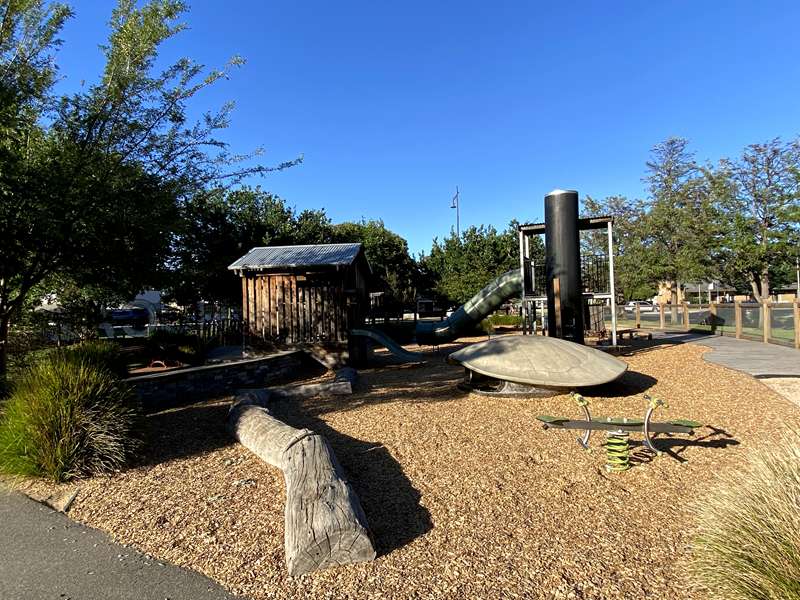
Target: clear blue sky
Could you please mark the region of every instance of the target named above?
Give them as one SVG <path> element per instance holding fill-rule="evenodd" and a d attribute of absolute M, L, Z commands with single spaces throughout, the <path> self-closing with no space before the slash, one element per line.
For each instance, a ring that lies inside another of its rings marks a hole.
<path fill-rule="evenodd" d="M 736 154 L 748 143 L 800 134 L 800 2 L 747 1 L 489 2 L 287 2 L 195 0 L 185 18 L 190 28 L 164 49 L 164 57 L 188 56 L 210 66 L 221 66 L 231 54 L 245 57 L 248 64 L 198 100 L 198 111 L 232 98 L 238 105 L 226 137 L 236 153 L 264 145 L 267 163 L 277 163 L 304 154 L 304 164 L 259 181 L 299 209 L 323 207 L 335 221 L 377 217 L 409 240 L 411 251 L 428 250 L 432 237 L 446 235 L 456 219 L 448 204 L 457 184 L 461 188 L 461 226 L 485 223 L 503 229 L 512 218 L 529 222 L 542 218 L 543 195 L 554 187 L 573 188 L 596 197 L 614 194 L 643 197 L 643 168 L 651 146 L 671 135 L 688 137 L 700 160 Z M 111 1 L 76 0 L 76 17 L 66 26 L 60 58 L 64 90 L 95 79 L 103 63 L 97 46 L 104 41 Z"/>

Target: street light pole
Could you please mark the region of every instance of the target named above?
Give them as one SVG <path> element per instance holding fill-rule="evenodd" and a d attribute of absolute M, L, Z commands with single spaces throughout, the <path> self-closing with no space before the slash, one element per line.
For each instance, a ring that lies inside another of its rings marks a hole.
<path fill-rule="evenodd" d="M 459 194 L 459 190 L 457 185 L 456 188 L 456 192 L 452 199 L 450 208 L 454 208 L 456 211 L 456 223 L 457 237 L 460 242 L 460 223 Z"/>

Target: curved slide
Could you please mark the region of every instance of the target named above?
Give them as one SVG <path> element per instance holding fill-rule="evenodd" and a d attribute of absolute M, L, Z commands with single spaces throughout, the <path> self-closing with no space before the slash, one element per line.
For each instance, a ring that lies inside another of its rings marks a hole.
<path fill-rule="evenodd" d="M 391 338 L 379 330 L 373 329 L 353 329 L 349 331 L 351 336 L 359 336 L 366 337 L 383 346 L 390 352 L 398 357 L 411 362 L 424 362 L 424 358 L 420 354 L 407 351 L 400 345 Z"/>
<path fill-rule="evenodd" d="M 416 339 L 419 344 L 426 344 L 433 345 L 451 341 L 469 331 L 477 324 L 500 307 L 508 298 L 521 295 L 522 285 L 520 269 L 513 269 L 496 278 L 458 309 L 449 317 L 442 321 L 435 322 L 425 321 L 418 322 L 416 329 Z"/>
<path fill-rule="evenodd" d="M 522 285 L 520 269 L 513 269 L 495 279 L 459 308 L 449 317 L 441 321 L 421 321 L 417 323 L 415 334 L 417 343 L 432 345 L 449 342 L 468 332 L 481 321 L 500 307 L 503 302 L 521 293 Z M 394 355 L 411 362 L 424 362 L 422 355 L 408 351 L 380 330 L 368 328 L 350 330 L 350 335 L 366 337 L 385 347 Z"/>

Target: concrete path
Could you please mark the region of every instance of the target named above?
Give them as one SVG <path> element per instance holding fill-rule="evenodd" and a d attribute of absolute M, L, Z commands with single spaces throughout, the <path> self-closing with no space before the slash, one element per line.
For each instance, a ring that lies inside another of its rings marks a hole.
<path fill-rule="evenodd" d="M 65 516 L 20 494 L 0 486 L 0 596 L 4 600 L 235 600 L 234 596 L 206 577 L 196 572 L 165 564 L 112 541 L 104 533 L 79 525 Z"/>
<path fill-rule="evenodd" d="M 705 354 L 704 358 L 709 362 L 747 373 L 757 378 L 769 378 L 800 377 L 800 351 L 789 347 L 738 339 L 731 337 L 696 334 L 664 334 L 664 338 L 672 340 L 680 340 L 709 347 L 714 351 Z"/>
<path fill-rule="evenodd" d="M 760 380 L 771 389 L 800 407 L 800 351 L 792 348 L 729 337 L 687 333 L 654 333 L 654 338 L 676 343 L 691 343 L 708 347 L 713 350 L 702 355 L 706 361 L 746 373 Z"/>
<path fill-rule="evenodd" d="M 705 336 L 694 343 L 712 348 L 714 352 L 706 353 L 706 359 L 710 362 L 748 373 L 758 378 L 779 377 L 800 377 L 800 351 L 788 347 L 721 336 Z"/>

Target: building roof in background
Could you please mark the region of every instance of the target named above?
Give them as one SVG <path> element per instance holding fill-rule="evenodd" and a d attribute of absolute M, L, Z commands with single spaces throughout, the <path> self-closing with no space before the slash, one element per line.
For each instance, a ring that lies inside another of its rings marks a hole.
<path fill-rule="evenodd" d="M 355 261 L 361 251 L 362 245 L 358 243 L 342 243 L 338 244 L 324 244 L 256 247 L 230 265 L 228 270 L 255 270 L 285 268 L 296 268 L 322 266 L 349 266 Z"/>

